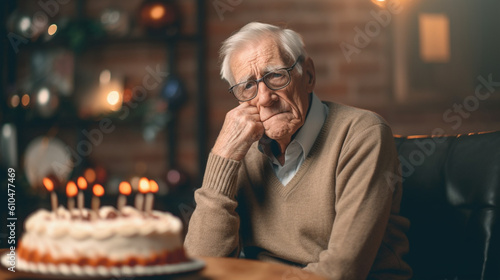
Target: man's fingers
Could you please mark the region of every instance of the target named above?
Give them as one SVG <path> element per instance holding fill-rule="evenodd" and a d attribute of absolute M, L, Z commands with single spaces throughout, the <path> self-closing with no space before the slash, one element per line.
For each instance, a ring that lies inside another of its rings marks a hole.
<path fill-rule="evenodd" d="M 248 102 L 244 102 L 237 106 L 236 109 L 240 109 L 248 112 L 254 114 L 259 114 L 259 112 L 256 106 L 253 106 L 248 103 Z"/>
<path fill-rule="evenodd" d="M 241 103 L 240 105 L 234 108 L 226 114 L 226 118 L 220 133 L 212 150 L 212 152 L 220 156 L 239 160 L 243 158 L 252 144 L 261 138 L 264 133 L 264 127 L 261 121 L 259 112 L 257 107 L 249 105 L 248 103 Z"/>
<path fill-rule="evenodd" d="M 230 111 L 227 115 L 228 119 L 239 120 L 256 121 L 260 122 L 260 116 L 257 108 L 253 106 L 250 106 L 245 103 L 244 103 Z"/>

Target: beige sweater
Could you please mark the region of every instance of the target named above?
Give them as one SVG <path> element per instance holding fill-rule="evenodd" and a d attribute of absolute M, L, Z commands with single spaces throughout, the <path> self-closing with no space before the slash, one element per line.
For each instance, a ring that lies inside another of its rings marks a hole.
<path fill-rule="evenodd" d="M 405 234 L 410 221 L 398 215 L 402 191 L 400 183 L 394 180 L 394 174 L 400 174 L 392 132 L 383 120 L 374 113 L 334 103 L 326 103 L 329 107 L 329 113 L 324 125 L 312 149 L 297 173 L 287 185 L 283 186 L 275 175 L 266 157 L 253 145 L 243 161 L 237 162 L 210 154 L 202 187 L 194 193 L 197 206 L 191 218 L 185 244 L 188 253 L 194 256 L 238 256 L 242 249 L 246 257 L 295 265 L 333 279 L 408 279 L 411 275 L 411 269 L 401 258 L 408 250 L 408 241 Z"/>

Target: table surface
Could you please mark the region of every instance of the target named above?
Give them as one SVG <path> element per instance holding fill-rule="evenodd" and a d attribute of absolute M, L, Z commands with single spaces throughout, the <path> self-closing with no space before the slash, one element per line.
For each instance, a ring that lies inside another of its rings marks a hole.
<path fill-rule="evenodd" d="M 201 270 L 192 272 L 172 275 L 163 275 L 152 277 L 135 277 L 111 278 L 117 280 L 161 279 L 184 280 L 245 280 L 249 279 L 256 280 L 290 280 L 294 279 L 307 280 L 325 280 L 326 278 L 304 271 L 298 268 L 281 264 L 263 262 L 254 260 L 227 258 L 204 257 L 199 259 L 205 261 L 205 267 Z M 35 275 L 30 273 L 26 273 L 18 271 L 14 272 L 10 272 L 3 265 L 0 271 L 0 279 L 10 279 L 14 280 L 27 279 L 55 279 L 51 277 Z M 0 249 L 0 256 L 9 251 L 5 249 Z M 109 278 L 91 278 L 94 279 L 111 279 Z M 70 279 L 72 278 L 56 278 L 58 279 Z"/>

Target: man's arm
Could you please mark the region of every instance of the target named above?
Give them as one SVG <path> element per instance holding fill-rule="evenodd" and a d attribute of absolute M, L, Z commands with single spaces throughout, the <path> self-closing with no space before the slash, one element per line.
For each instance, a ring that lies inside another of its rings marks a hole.
<path fill-rule="evenodd" d="M 385 233 L 390 215 L 393 201 L 394 190 L 400 191 L 400 185 L 394 186 L 386 178 L 387 172 L 394 174 L 399 174 L 399 165 L 391 131 L 389 127 L 383 124 L 377 124 L 369 127 L 351 139 L 346 145 L 339 159 L 336 184 L 336 199 L 335 204 L 336 216 L 334 221 L 328 248 L 320 253 L 318 262 L 308 264 L 305 269 L 327 276 L 332 279 L 366 279 L 375 259 Z"/>
<path fill-rule="evenodd" d="M 200 256 L 239 256 L 239 228 L 240 220 L 235 210 L 238 205 L 235 196 L 237 191 L 236 180 L 241 161 L 248 151 L 251 145 L 262 137 L 264 129 L 259 116 L 257 108 L 246 103 L 242 103 L 227 114 L 224 124 L 208 159 L 202 187 L 195 192 L 196 208 L 191 218 L 185 242 L 185 246 L 188 254 Z"/>
<path fill-rule="evenodd" d="M 185 242 L 185 246 L 189 255 L 202 256 L 223 256 L 221 257 L 236 256 L 239 254 L 239 236 L 238 234 L 240 221 L 238 215 L 235 210 L 238 204 L 235 199 L 236 187 L 236 179 L 239 167 L 241 163 L 233 160 L 224 158 L 211 153 L 208 158 L 206 171 L 202 187 L 195 192 L 196 208 L 191 218 Z"/>

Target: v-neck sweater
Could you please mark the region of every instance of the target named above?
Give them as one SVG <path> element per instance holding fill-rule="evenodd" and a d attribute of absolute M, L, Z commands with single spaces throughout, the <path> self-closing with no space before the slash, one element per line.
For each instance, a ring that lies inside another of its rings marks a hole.
<path fill-rule="evenodd" d="M 210 154 L 208 160 L 202 187 L 195 192 L 196 208 L 191 218 L 185 242 L 187 252 L 194 256 L 239 256 L 242 251 L 245 257 L 294 265 L 333 279 L 410 279 L 411 269 L 403 259 L 408 250 L 408 241 L 405 234 L 410 222 L 399 214 L 402 190 L 399 178 L 400 170 L 392 132 L 384 120 L 373 112 L 335 103 L 325 102 L 329 109 L 329 114 L 310 152 L 297 172 L 286 187 L 281 184 L 265 156 L 258 151 L 256 142 L 242 161 L 236 161 Z"/>

